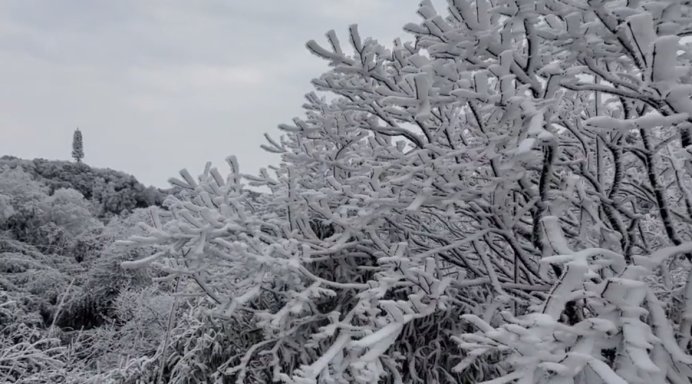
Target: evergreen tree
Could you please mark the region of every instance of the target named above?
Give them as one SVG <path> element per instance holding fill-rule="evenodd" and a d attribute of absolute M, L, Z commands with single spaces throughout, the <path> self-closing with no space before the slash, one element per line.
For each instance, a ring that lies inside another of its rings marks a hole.
<path fill-rule="evenodd" d="M 83 146 L 83 141 L 81 131 L 77 128 L 74 133 L 73 137 L 72 150 L 72 157 L 75 159 L 77 163 L 81 163 L 81 159 L 84 157 Z"/>

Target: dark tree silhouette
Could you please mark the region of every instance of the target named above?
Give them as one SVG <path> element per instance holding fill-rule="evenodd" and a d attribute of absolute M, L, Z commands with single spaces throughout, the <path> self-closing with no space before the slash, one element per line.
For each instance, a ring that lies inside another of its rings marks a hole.
<path fill-rule="evenodd" d="M 72 151 L 72 156 L 77 163 L 81 163 L 82 158 L 84 157 L 83 146 L 83 140 L 81 131 L 77 128 L 74 132 L 73 136 Z"/>

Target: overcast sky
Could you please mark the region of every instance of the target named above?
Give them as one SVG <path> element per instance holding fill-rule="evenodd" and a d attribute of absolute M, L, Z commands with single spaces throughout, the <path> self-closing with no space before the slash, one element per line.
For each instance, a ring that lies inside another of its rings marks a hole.
<path fill-rule="evenodd" d="M 309 81 L 326 70 L 326 64 L 303 48 L 309 38 L 324 42 L 324 32 L 334 28 L 345 39 L 348 24 L 359 23 L 362 37 L 371 36 L 388 45 L 396 36 L 403 36 L 402 27 L 407 22 L 419 20 L 415 14 L 418 0 L 278 0 L 270 1 L 210 0 L 191 1 L 187 0 L 1 0 L 0 5 L 0 153 L 25 158 L 70 159 L 72 134 L 76 126 L 83 131 L 86 164 L 99 167 L 106 167 L 131 173 L 147 185 L 167 186 L 166 180 L 183 167 L 198 175 L 207 160 L 219 165 L 228 154 L 238 155 L 243 172 L 252 172 L 278 160 L 259 149 L 264 132 L 277 134 L 276 126 L 300 114 L 304 94 L 311 89 Z"/>

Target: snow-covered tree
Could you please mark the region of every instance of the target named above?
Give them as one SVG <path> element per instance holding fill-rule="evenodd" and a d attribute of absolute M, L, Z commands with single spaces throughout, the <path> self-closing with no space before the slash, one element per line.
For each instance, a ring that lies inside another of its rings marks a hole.
<path fill-rule="evenodd" d="M 182 281 L 188 294 L 202 294 L 213 315 L 234 324 L 256 322 L 260 338 L 249 347 L 214 367 L 215 377 L 230 376 L 240 383 L 250 377 L 296 383 L 408 383 L 481 381 L 535 383 L 683 383 L 692 379 L 692 358 L 689 353 L 692 325 L 692 283 L 689 260 L 692 250 L 691 140 L 692 86 L 689 46 L 679 43 L 689 32 L 691 5 L 679 0 L 650 1 L 450 0 L 444 17 L 426 0 L 417 9 L 422 21 L 404 26 L 414 41 L 395 41 L 391 48 L 361 37 L 355 25 L 348 30 L 348 48 L 330 31 L 325 46 L 311 40 L 307 49 L 329 62 L 331 69 L 313 82 L 317 91 L 330 95 L 308 94 L 305 117 L 282 127 L 282 139 L 267 138 L 266 150 L 283 155 L 280 165 L 244 179 L 269 191 L 257 194 L 246 189 L 234 158 L 227 179 L 209 165 L 197 180 L 186 171 L 172 182 L 185 192 L 167 201 L 174 219 L 165 225 L 144 226 L 150 235 L 131 239 L 134 244 L 152 244 L 158 251 L 149 258 L 123 264 L 130 269 L 149 265 Z"/>
<path fill-rule="evenodd" d="M 101 227 L 103 226 L 97 219 L 93 217 L 90 211 L 90 204 L 79 192 L 73 189 L 58 189 L 41 203 L 42 219 L 46 222 L 51 222 L 63 228 L 69 236 L 75 237 L 88 230 Z"/>
<path fill-rule="evenodd" d="M 72 147 L 72 156 L 78 164 L 82 162 L 80 161 L 84 158 L 83 143 L 83 139 L 81 131 L 77 128 L 74 132 L 73 136 Z"/>

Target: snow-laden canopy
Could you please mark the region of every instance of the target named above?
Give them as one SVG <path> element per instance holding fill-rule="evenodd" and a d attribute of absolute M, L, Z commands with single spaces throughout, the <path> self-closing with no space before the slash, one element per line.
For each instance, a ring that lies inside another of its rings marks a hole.
<path fill-rule="evenodd" d="M 258 175 L 242 175 L 234 158 L 228 158 L 232 173 L 226 178 L 209 165 L 197 180 L 186 172 L 173 183 L 187 192 L 167 201 L 175 219 L 167 224 L 148 227 L 149 236 L 131 239 L 134 244 L 154 244 L 158 251 L 150 257 L 123 265 L 132 269 L 150 265 L 185 283 L 187 292 L 201 294 L 212 315 L 251 332 L 254 338 L 238 353 L 208 367 L 207 378 L 231 378 L 237 382 L 281 380 L 287 383 L 441 383 L 445 382 L 540 383 L 686 383 L 692 378 L 692 356 L 688 355 L 692 328 L 692 289 L 689 260 L 692 250 L 691 140 L 692 86 L 689 46 L 680 41 L 691 32 L 691 5 L 683 1 L 450 0 L 442 15 L 426 0 L 418 8 L 421 21 L 404 26 L 413 39 L 385 46 L 351 28 L 343 41 L 331 30 L 324 43 L 308 42 L 307 49 L 328 62 L 331 69 L 313 81 L 317 92 L 307 95 L 304 117 L 281 127 L 285 136 L 269 140 L 264 149 L 282 155 L 281 164 Z M 262 193 L 250 192 L 244 183 L 263 187 Z M 176 362 L 169 360 L 171 372 L 181 372 Z"/>

